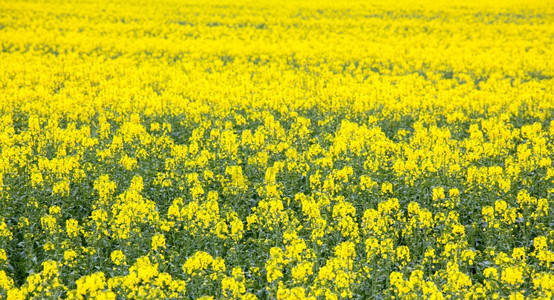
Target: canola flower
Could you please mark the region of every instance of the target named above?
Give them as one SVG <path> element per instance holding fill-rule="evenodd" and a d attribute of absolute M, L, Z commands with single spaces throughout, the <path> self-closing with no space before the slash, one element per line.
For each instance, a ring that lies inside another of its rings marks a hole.
<path fill-rule="evenodd" d="M 340 1 L 162 0 L 72 1 L 0 0 L 0 299 L 467 299 L 552 299 L 554 295 L 554 4 L 551 0 L 467 1 Z"/>

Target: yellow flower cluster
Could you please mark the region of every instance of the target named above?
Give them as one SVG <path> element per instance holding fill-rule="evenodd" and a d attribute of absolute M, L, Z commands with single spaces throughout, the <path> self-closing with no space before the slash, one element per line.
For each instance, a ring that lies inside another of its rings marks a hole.
<path fill-rule="evenodd" d="M 554 6 L 552 0 L 385 1 L 345 0 L 254 1 L 250 0 L 0 1 L 0 299 L 468 299 L 553 299 L 554 295 Z"/>

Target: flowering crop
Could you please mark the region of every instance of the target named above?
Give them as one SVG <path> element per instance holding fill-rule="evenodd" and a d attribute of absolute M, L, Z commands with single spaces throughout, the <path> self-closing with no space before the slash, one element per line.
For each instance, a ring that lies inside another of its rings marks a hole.
<path fill-rule="evenodd" d="M 115 0 L 84 1 L 0 0 L 0 299 L 68 298 L 73 299 L 343 299 L 552 299 L 554 295 L 554 3 L 544 0 L 390 1 Z"/>

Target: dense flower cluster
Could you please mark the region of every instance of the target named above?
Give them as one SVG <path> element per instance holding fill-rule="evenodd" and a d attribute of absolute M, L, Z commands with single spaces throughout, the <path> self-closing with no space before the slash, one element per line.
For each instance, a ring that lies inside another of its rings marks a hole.
<path fill-rule="evenodd" d="M 554 299 L 554 33 L 554 3 L 542 0 L 397 1 L 274 1 L 182 0 L 0 1 L 0 299 L 58 298 L 81 299 L 461 299 Z"/>

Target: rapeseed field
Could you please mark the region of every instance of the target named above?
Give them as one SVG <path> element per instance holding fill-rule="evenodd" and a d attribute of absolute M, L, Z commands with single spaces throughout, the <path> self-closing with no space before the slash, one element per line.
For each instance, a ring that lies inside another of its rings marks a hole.
<path fill-rule="evenodd" d="M 0 299 L 528 299 L 554 298 L 554 2 L 546 0 L 391 1 L 271 0 L 0 0 Z"/>

